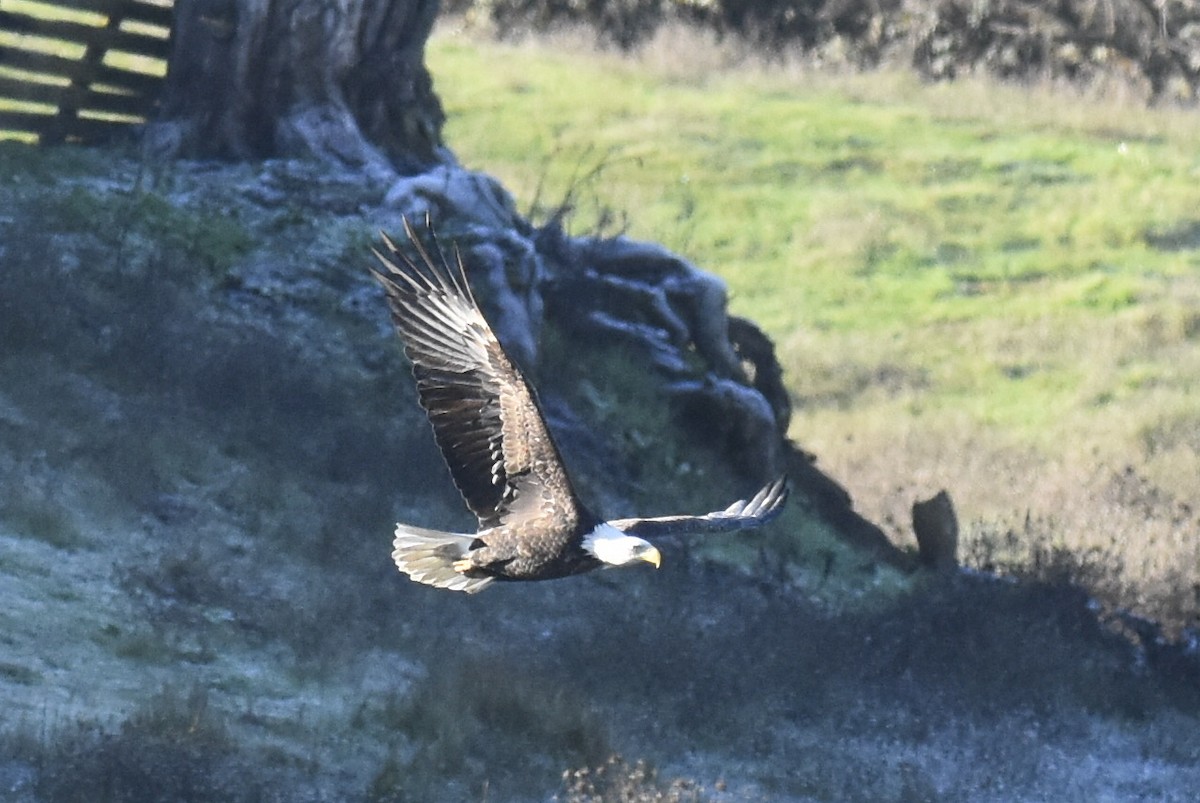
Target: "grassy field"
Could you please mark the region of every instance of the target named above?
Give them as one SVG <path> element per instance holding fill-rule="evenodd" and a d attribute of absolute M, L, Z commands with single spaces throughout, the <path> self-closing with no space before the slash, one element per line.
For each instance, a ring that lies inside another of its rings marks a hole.
<path fill-rule="evenodd" d="M 1195 112 L 1147 109 L 1119 93 L 1001 85 L 977 79 L 929 87 L 902 73 L 836 74 L 762 63 L 675 30 L 632 57 L 598 52 L 577 37 L 514 46 L 487 42 L 442 26 L 427 56 L 448 115 L 446 139 L 465 164 L 497 175 L 536 219 L 569 200 L 573 232 L 616 231 L 663 243 L 728 280 L 734 312 L 758 320 L 777 342 L 797 410 L 790 434 L 851 490 L 859 508 L 906 543 L 910 504 L 945 487 L 965 525 L 963 552 L 977 565 L 1047 571 L 1068 566 L 1113 599 L 1175 622 L 1193 621 L 1200 604 L 1200 519 L 1194 506 L 1200 461 L 1200 126 Z M 671 53 L 703 53 L 680 64 Z"/>

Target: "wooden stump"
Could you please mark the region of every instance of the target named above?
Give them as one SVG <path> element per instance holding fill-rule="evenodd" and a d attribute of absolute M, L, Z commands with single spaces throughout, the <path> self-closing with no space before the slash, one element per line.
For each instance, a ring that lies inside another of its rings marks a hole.
<path fill-rule="evenodd" d="M 917 540 L 919 558 L 922 565 L 938 571 L 953 571 L 958 567 L 957 554 L 959 525 L 950 496 L 944 489 L 928 500 L 915 502 L 912 507 L 913 530 Z"/>

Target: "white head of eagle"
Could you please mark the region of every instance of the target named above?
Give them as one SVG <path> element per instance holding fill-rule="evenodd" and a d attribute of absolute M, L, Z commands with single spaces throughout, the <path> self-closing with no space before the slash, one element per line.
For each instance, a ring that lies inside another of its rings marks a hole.
<path fill-rule="evenodd" d="M 608 523 L 601 523 L 583 538 L 583 548 L 603 563 L 610 566 L 623 566 L 639 561 L 645 561 L 658 568 L 661 563 L 661 556 L 658 549 L 651 543 L 641 538 L 627 534 Z"/>
<path fill-rule="evenodd" d="M 725 509 L 708 514 L 620 519 L 607 522 L 587 509 L 575 493 L 532 387 L 505 353 L 471 293 L 461 256 L 451 268 L 430 232 L 431 248 L 427 248 L 404 220 L 415 258 L 384 238 L 385 254 L 377 253 L 383 270 L 374 274 L 386 292 L 392 319 L 412 366 L 418 396 L 455 485 L 479 522 L 476 533 L 454 533 L 403 524 L 396 525 L 393 558 L 400 569 L 417 582 L 473 594 L 495 581 L 531 581 L 566 577 L 606 566 L 624 566 L 645 562 L 660 566 L 660 552 L 647 538 L 734 530 L 761 525 L 779 515 L 788 494 L 783 477 Z"/>

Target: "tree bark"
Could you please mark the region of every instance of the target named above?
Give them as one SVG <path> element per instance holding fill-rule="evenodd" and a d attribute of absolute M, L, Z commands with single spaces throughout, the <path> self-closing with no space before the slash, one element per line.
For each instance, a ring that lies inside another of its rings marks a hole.
<path fill-rule="evenodd" d="M 438 10 L 438 0 L 177 0 L 172 52 L 159 118 L 147 128 L 148 148 L 165 156 L 249 158 L 310 154 L 387 178 L 396 174 L 417 172 L 448 158 L 440 147 L 444 115 L 424 62 L 424 48 Z"/>

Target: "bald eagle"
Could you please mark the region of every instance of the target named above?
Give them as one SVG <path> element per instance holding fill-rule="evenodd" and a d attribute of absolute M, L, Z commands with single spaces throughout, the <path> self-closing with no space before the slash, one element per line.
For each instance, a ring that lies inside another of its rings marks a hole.
<path fill-rule="evenodd" d="M 371 271 L 384 288 L 393 321 L 411 365 L 419 396 L 455 485 L 478 521 L 477 533 L 451 533 L 399 523 L 395 531 L 393 560 L 413 581 L 474 594 L 496 580 L 527 581 L 565 577 L 601 567 L 648 563 L 660 566 L 660 552 L 647 538 L 682 533 L 727 531 L 759 525 L 777 516 L 786 501 L 787 491 L 783 477 L 766 486 L 754 496 L 707 515 L 620 519 L 606 522 L 583 505 L 574 491 L 533 389 L 505 353 L 472 296 L 460 255 L 451 269 L 431 232 L 432 253 L 404 220 L 404 229 L 417 255 L 413 260 L 384 235 L 385 254 L 375 251 L 384 271 Z"/>

